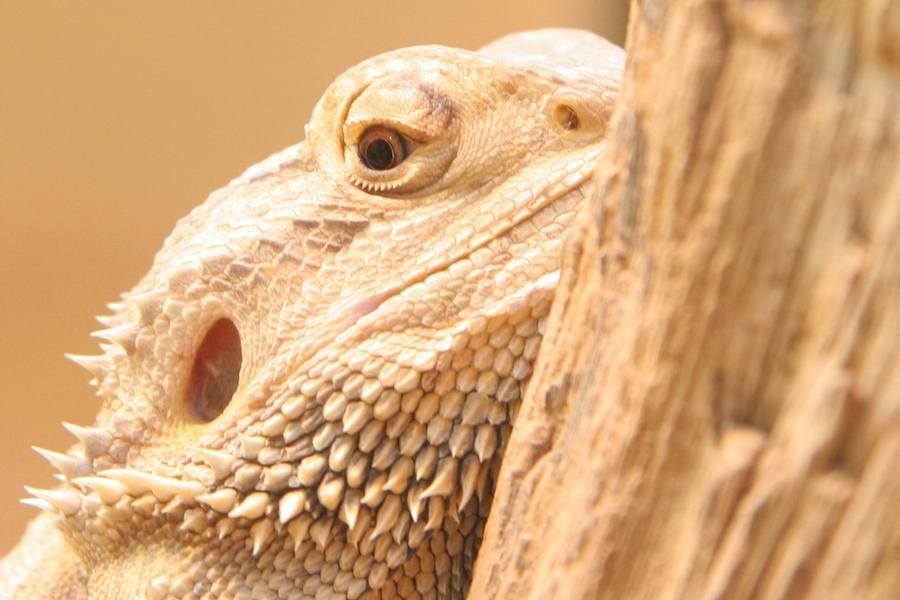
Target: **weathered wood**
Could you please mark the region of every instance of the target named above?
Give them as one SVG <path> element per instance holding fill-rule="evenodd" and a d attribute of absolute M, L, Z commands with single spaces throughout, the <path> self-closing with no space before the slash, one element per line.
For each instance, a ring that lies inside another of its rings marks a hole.
<path fill-rule="evenodd" d="M 469 598 L 730 598 L 900 598 L 900 111 L 900 1 L 673 0 L 632 2 L 626 81 L 603 166 L 597 174 L 600 192 L 579 220 L 540 361 L 508 447 Z"/>

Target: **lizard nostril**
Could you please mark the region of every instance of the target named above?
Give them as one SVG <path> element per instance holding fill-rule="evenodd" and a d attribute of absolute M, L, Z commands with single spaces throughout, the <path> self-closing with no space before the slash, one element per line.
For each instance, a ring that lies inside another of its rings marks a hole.
<path fill-rule="evenodd" d="M 187 404 L 193 416 L 204 422 L 209 422 L 221 415 L 230 402 L 238 386 L 242 360 L 242 352 L 240 335 L 235 325 L 229 319 L 221 319 L 214 323 L 205 336 L 198 349 L 191 372 L 187 395 Z"/>
<path fill-rule="evenodd" d="M 560 104 L 553 109 L 553 118 L 557 126 L 558 126 L 565 130 L 577 130 L 581 124 L 574 108 L 564 104 Z"/>

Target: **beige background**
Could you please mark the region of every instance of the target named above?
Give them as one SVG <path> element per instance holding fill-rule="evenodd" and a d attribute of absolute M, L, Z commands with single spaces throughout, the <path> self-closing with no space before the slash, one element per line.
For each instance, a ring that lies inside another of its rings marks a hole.
<path fill-rule="evenodd" d="M 175 2 L 112 3 L 108 2 L 57 3 L 41 0 L 0 3 L 0 274 L 0 504 L 0 555 L 12 545 L 36 510 L 19 505 L 23 485 L 51 486 L 51 468 L 29 449 L 30 444 L 63 451 L 73 440 L 58 422 L 91 423 L 98 406 L 86 373 L 61 357 L 64 352 L 94 354 L 98 346 L 87 334 L 100 327 L 92 319 L 145 272 L 175 220 L 248 166 L 302 138 L 303 127 L 318 96 L 339 72 L 367 57 L 398 47 L 432 42 L 475 49 L 503 33 L 556 25 L 592 29 L 621 44 L 626 0 L 548 0 L 425 2 L 420 1 L 299 3 Z"/>

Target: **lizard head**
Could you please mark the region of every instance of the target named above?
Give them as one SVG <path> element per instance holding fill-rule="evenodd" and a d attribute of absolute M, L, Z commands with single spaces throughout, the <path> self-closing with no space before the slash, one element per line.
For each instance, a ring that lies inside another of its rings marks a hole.
<path fill-rule="evenodd" d="M 92 371 L 104 404 L 94 427 L 68 426 L 81 442 L 66 454 L 42 451 L 66 479 L 58 490 L 32 490 L 80 561 L 89 598 L 208 598 L 247 594 L 257 597 L 390 597 L 411 585 L 427 597 L 462 589 L 490 498 L 491 480 L 534 361 L 559 272 L 564 237 L 601 154 L 623 62 L 621 50 L 588 33 L 545 31 L 509 36 L 477 52 L 430 46 L 400 50 L 371 59 L 341 75 L 323 95 L 307 128 L 307 139 L 251 168 L 180 221 L 143 279 L 104 319 L 102 356 L 76 359 Z"/>

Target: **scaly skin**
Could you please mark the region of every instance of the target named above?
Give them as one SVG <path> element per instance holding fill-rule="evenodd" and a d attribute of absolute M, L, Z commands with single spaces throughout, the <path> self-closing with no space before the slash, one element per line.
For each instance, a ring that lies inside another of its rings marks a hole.
<path fill-rule="evenodd" d="M 253 167 L 179 222 L 144 279 L 104 319 L 102 356 L 75 359 L 93 372 L 104 405 L 93 428 L 69 427 L 80 442 L 66 454 L 41 451 L 66 480 L 57 490 L 30 490 L 44 514 L 0 566 L 0 598 L 463 598 L 490 500 L 493 476 L 531 371 L 558 276 L 564 234 L 578 204 L 589 192 L 622 68 L 622 50 L 584 32 L 554 30 L 508 36 L 476 53 L 434 46 L 395 51 L 364 62 L 336 79 L 315 110 L 304 141 Z"/>

